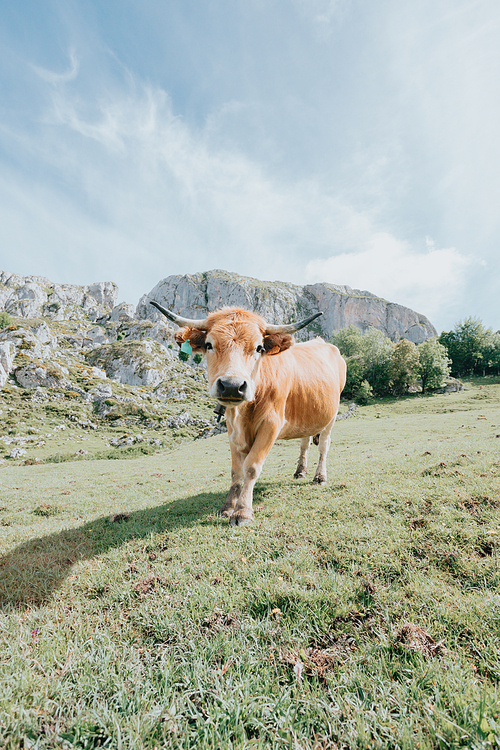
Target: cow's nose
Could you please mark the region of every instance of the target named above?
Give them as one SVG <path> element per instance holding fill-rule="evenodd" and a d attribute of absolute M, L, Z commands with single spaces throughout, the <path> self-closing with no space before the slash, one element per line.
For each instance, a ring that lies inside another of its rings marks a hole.
<path fill-rule="evenodd" d="M 224 399 L 241 400 L 245 398 L 247 387 L 247 382 L 243 380 L 231 378 L 225 379 L 219 378 L 217 382 L 217 388 L 218 396 Z"/>

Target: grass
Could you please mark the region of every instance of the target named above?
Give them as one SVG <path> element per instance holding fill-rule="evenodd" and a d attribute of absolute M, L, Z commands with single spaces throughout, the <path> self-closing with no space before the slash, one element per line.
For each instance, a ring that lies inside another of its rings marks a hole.
<path fill-rule="evenodd" d="M 500 747 L 500 599 L 499 594 L 500 476 L 500 385 L 491 378 L 483 387 L 471 381 L 463 393 L 372 404 L 334 427 L 327 487 L 291 480 L 299 450 L 296 441 L 275 445 L 255 492 L 256 520 L 252 528 L 232 528 L 215 515 L 230 479 L 229 452 L 225 435 L 123 462 L 98 460 L 1 468 L 0 514 L 0 747 L 13 748 L 482 748 Z"/>
<path fill-rule="evenodd" d="M 167 398 L 158 398 L 153 387 L 141 388 L 123 385 L 108 380 L 103 383 L 113 386 L 113 395 L 103 402 L 105 410 L 101 413 L 96 404 L 82 399 L 82 392 L 45 389 L 45 399 L 39 400 L 32 390 L 7 385 L 0 393 L 0 466 L 5 462 L 18 464 L 31 463 L 53 463 L 104 458 L 127 458 L 157 451 L 159 447 L 172 448 L 206 434 L 213 423 L 213 401 L 209 399 L 203 373 L 192 368 L 187 369 L 174 359 L 168 383 L 185 391 L 186 399 L 179 401 Z M 77 386 L 85 393 L 104 382 L 82 376 Z M 190 420 L 175 427 L 175 419 L 187 411 Z M 12 449 L 22 449 L 18 457 L 10 457 Z M 116 394 L 129 399 L 126 403 L 117 401 Z"/>

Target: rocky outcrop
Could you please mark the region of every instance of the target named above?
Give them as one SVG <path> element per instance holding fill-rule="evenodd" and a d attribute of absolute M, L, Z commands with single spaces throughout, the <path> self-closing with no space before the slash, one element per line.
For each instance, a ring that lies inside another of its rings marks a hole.
<path fill-rule="evenodd" d="M 132 341 L 128 342 L 121 341 L 110 344 L 104 345 L 88 353 L 87 358 L 90 364 L 95 365 L 104 370 L 109 378 L 122 383 L 138 386 L 150 386 L 154 387 L 160 384 L 169 370 L 170 361 L 173 357 L 169 350 L 152 341 Z"/>
<path fill-rule="evenodd" d="M 330 336 L 332 332 L 353 325 L 363 331 L 371 327 L 379 329 L 393 341 L 406 338 L 417 344 L 438 333 L 427 318 L 406 307 L 389 302 L 367 291 L 354 290 L 347 286 L 328 284 L 317 284 L 300 286 L 284 282 L 267 282 L 218 270 L 182 276 L 170 276 L 160 281 L 149 294 L 142 297 L 136 310 L 139 318 L 157 321 L 163 317 L 148 303 L 153 300 L 185 317 L 200 318 L 222 306 L 239 306 L 254 310 L 259 313 L 267 320 L 276 324 L 288 323 L 320 311 L 324 315 L 307 329 L 296 334 L 298 339 L 306 339 L 314 335 Z"/>
<path fill-rule="evenodd" d="M 56 320 L 62 320 L 86 317 L 95 320 L 108 314 L 115 306 L 119 288 L 113 282 L 106 282 L 96 283 L 89 286 L 82 286 L 54 283 L 44 277 L 36 276 L 23 276 L 6 272 L 0 272 L 0 309 L 4 310 L 11 315 L 28 319 L 44 317 Z"/>

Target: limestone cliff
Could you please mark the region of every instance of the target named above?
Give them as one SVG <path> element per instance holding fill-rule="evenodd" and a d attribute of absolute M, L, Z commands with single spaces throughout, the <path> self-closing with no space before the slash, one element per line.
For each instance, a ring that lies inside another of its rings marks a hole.
<path fill-rule="evenodd" d="M 181 276 L 174 275 L 161 280 L 149 293 L 141 298 L 137 308 L 137 317 L 157 320 L 161 317 L 148 302 L 154 300 L 184 317 L 200 318 L 223 305 L 240 306 L 257 311 L 267 320 L 276 324 L 291 322 L 319 311 L 323 312 L 323 316 L 307 329 L 297 335 L 297 339 L 310 338 L 311 333 L 329 337 L 333 331 L 353 325 L 363 331 L 371 327 L 379 329 L 395 342 L 404 337 L 417 344 L 438 333 L 427 318 L 406 307 L 389 302 L 367 291 L 354 290 L 347 286 L 322 283 L 300 286 L 285 282 L 273 282 L 263 281 L 219 270 L 207 272 Z"/>
<path fill-rule="evenodd" d="M 0 310 L 4 310 L 11 315 L 26 318 L 48 317 L 53 320 L 64 320 L 84 317 L 95 320 L 107 314 L 115 305 L 118 293 L 118 287 L 113 282 L 105 282 L 84 286 L 54 283 L 44 277 L 36 276 L 23 276 L 6 272 L 0 272 Z"/>

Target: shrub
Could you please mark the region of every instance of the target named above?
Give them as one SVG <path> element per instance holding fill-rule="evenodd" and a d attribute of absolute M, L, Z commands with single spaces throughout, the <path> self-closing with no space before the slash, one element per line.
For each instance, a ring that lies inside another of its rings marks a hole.
<path fill-rule="evenodd" d="M 363 380 L 360 385 L 358 389 L 354 392 L 354 397 L 357 403 L 361 405 L 365 405 L 369 403 L 373 398 L 373 390 L 370 384 L 367 380 Z"/>
<path fill-rule="evenodd" d="M 203 356 L 201 353 L 196 353 L 193 358 L 193 362 L 196 364 L 200 364 L 202 362 Z"/>
<path fill-rule="evenodd" d="M 184 362 L 186 362 L 188 361 L 190 356 L 187 352 L 179 351 L 179 359 Z"/>
<path fill-rule="evenodd" d="M 3 329 L 12 324 L 12 319 L 10 315 L 6 312 L 0 312 L 0 329 Z"/>

